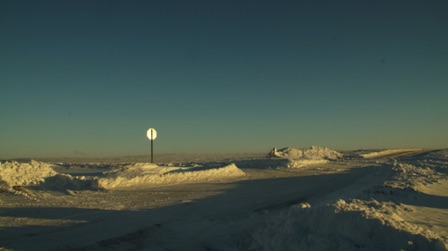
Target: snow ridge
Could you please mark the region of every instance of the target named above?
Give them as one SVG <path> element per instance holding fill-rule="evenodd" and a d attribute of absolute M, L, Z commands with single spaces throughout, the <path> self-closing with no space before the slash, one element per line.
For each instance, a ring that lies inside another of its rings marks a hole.
<path fill-rule="evenodd" d="M 400 203 L 411 198 L 425 198 L 420 196 L 421 192 L 427 190 L 427 186 L 446 181 L 446 175 L 438 173 L 431 169 L 395 162 L 390 168 L 385 168 L 384 172 L 393 172 L 391 177 L 378 187 L 370 187 L 351 199 L 341 199 L 326 205 L 314 208 L 308 204 L 299 204 L 282 213 L 268 224 L 254 232 L 252 246 L 253 250 L 429 250 L 439 251 L 448 250 L 448 239 L 422 226 L 408 222 L 401 217 L 407 213 L 412 212 L 412 208 Z"/>
<path fill-rule="evenodd" d="M 57 172 L 52 169 L 52 165 L 43 162 L 39 162 L 32 160 L 28 163 L 20 163 L 15 161 L 2 163 L 0 166 L 0 179 L 4 181 L 9 187 L 20 186 L 35 185 L 44 182 L 45 178 L 57 175 Z"/>
<path fill-rule="evenodd" d="M 269 154 L 270 157 L 275 157 L 291 159 L 309 159 L 307 160 L 316 159 L 320 160 L 323 159 L 335 160 L 343 157 L 344 156 L 340 153 L 325 147 L 313 146 L 309 148 L 298 149 L 291 147 L 287 147 L 277 150 L 275 147 Z"/>
<path fill-rule="evenodd" d="M 99 184 L 102 188 L 109 189 L 114 189 L 141 186 L 167 185 L 181 183 L 212 181 L 218 181 L 222 179 L 226 179 L 236 177 L 240 177 L 245 175 L 243 171 L 238 168 L 235 164 L 231 164 L 224 167 L 208 169 L 187 168 L 164 167 L 151 164 L 133 164 L 133 165 L 125 167 L 121 170 L 109 173 L 108 177 L 102 178 L 99 179 Z"/>

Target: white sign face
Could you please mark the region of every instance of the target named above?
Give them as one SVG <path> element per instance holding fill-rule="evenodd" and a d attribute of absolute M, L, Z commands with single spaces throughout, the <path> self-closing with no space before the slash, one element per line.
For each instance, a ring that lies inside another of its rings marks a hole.
<path fill-rule="evenodd" d="M 155 129 L 153 128 L 149 128 L 147 131 L 147 136 L 149 140 L 155 140 L 157 136 L 157 133 Z"/>

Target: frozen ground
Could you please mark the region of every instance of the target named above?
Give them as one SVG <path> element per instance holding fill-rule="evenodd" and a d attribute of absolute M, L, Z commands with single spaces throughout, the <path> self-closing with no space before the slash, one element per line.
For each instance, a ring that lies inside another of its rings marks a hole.
<path fill-rule="evenodd" d="M 284 148 L 276 151 L 272 158 L 260 154 L 218 155 L 171 155 L 156 165 L 144 163 L 137 157 L 126 157 L 121 159 L 69 160 L 24 161 L 20 162 L 2 161 L 0 172 L 0 250 L 448 250 L 448 150 L 390 149 L 338 153 L 325 148 L 314 147 L 307 149 Z"/>

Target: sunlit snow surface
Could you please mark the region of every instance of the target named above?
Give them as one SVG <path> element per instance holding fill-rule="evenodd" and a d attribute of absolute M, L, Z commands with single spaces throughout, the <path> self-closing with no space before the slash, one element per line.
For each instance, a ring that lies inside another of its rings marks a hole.
<path fill-rule="evenodd" d="M 388 149 L 339 152 L 320 147 L 302 149 L 288 148 L 276 149 L 267 154 L 235 155 L 198 156 L 181 159 L 153 164 L 141 162 L 126 163 L 115 160 L 109 164 L 102 159 L 101 163 L 37 161 L 2 161 L 0 169 L 0 250 L 140 250 L 447 250 L 448 245 L 448 150 Z"/>

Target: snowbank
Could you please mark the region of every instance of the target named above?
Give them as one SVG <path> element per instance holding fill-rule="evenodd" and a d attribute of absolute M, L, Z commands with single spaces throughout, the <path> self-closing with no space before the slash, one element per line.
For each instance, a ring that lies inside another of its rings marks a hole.
<path fill-rule="evenodd" d="M 286 163 L 281 163 L 283 164 L 277 167 L 298 168 L 306 166 L 324 164 L 329 162 L 329 160 L 334 160 L 344 157 L 341 153 L 327 148 L 325 147 L 313 146 L 306 149 L 298 149 L 290 147 L 286 147 L 278 150 L 275 147 L 267 156 L 287 160 Z"/>
<path fill-rule="evenodd" d="M 163 167 L 151 164 L 135 164 L 130 166 L 126 166 L 119 170 L 107 173 L 105 178 L 100 178 L 98 182 L 100 187 L 107 189 L 115 189 L 139 186 L 149 186 L 166 185 L 182 183 L 200 182 L 211 181 L 216 181 L 228 178 L 240 177 L 245 175 L 243 171 L 239 169 L 236 165 L 232 164 L 219 168 L 203 169 L 205 168 L 190 168 L 168 167 Z"/>
<path fill-rule="evenodd" d="M 299 159 L 297 160 L 291 159 L 288 161 L 287 168 L 299 168 L 307 166 L 314 165 L 324 164 L 329 162 L 329 160 L 325 159 Z"/>
<path fill-rule="evenodd" d="M 427 186 L 438 182 L 443 179 L 446 179 L 446 175 L 439 173 L 428 167 L 418 167 L 411 164 L 399 163 L 394 163 L 393 170 L 395 174 L 391 179 L 386 181 L 384 184 L 386 187 L 391 188 L 406 190 L 408 189 L 413 191 L 420 192 L 425 191 Z"/>
<path fill-rule="evenodd" d="M 32 160 L 28 163 L 21 163 L 13 161 L 0 164 L 0 180 L 3 180 L 8 186 L 12 187 L 17 186 L 21 186 L 34 185 L 44 181 L 45 178 L 53 176 L 57 174 L 51 167 L 52 165 L 43 162 L 39 162 Z"/>
<path fill-rule="evenodd" d="M 429 156 L 427 157 L 437 158 L 448 159 L 448 149 L 443 149 L 439 150 L 433 151 L 427 155 Z"/>
<path fill-rule="evenodd" d="M 68 174 L 58 174 L 51 177 L 47 177 L 44 182 L 39 184 L 39 186 L 35 187 L 36 189 L 51 190 L 57 191 L 76 190 L 98 190 L 102 189 L 98 185 L 98 178 L 96 177 L 76 176 L 74 177 Z"/>
<path fill-rule="evenodd" d="M 376 158 L 388 156 L 398 154 L 412 153 L 413 152 L 422 151 L 422 149 L 419 149 L 414 148 L 410 149 L 388 149 L 376 152 L 373 152 L 364 154 L 360 154 L 361 157 L 366 158 Z"/>
<path fill-rule="evenodd" d="M 133 164 L 126 165 L 104 173 L 107 176 L 111 176 L 134 177 L 144 175 L 162 175 L 170 172 L 183 170 L 187 170 L 189 168 L 181 167 L 176 167 L 168 165 L 169 166 L 160 166 L 156 164 L 148 163 L 135 163 Z"/>
<path fill-rule="evenodd" d="M 290 147 L 283 148 L 278 150 L 275 147 L 269 154 L 270 157 L 275 157 L 291 159 L 327 159 L 334 160 L 342 157 L 342 154 L 336 151 L 327 148 L 325 147 L 313 146 L 307 149 L 298 149 Z"/>
<path fill-rule="evenodd" d="M 421 227 L 406 222 L 399 215 L 399 211 L 394 204 L 380 202 L 373 200 L 368 201 L 356 200 L 347 201 L 339 200 L 333 204 L 317 208 L 313 208 L 308 205 L 299 205 L 293 207 L 279 216 L 266 227 L 255 232 L 253 236 L 254 240 L 252 248 L 256 250 L 429 250 L 446 250 L 445 243 L 439 235 Z"/>
<path fill-rule="evenodd" d="M 254 232 L 252 246 L 253 250 L 448 250 L 448 239 L 428 228 L 404 218 L 408 214 L 414 210 L 412 206 L 406 206 L 407 201 L 414 203 L 417 199 L 421 205 L 430 206 L 433 198 L 424 194 L 432 184 L 440 184 L 446 180 L 446 175 L 437 172 L 427 167 L 417 167 L 413 165 L 400 163 L 395 163 L 384 171 L 393 173 L 381 186 L 370 187 L 351 199 L 337 199 L 332 203 L 314 208 L 306 203 L 297 205 L 284 212 L 264 227 Z"/>
<path fill-rule="evenodd" d="M 299 168 L 307 166 L 314 165 L 324 164 L 330 161 L 326 159 L 292 159 L 274 158 L 270 159 L 264 158 L 262 159 L 257 159 L 247 160 L 235 161 L 237 166 L 243 169 L 274 169 L 295 168 Z"/>
<path fill-rule="evenodd" d="M 27 163 L 20 163 L 15 161 L 2 163 L 0 167 L 0 189 L 13 193 L 23 195 L 28 197 L 32 196 L 20 187 L 32 187 L 37 190 L 45 190 L 66 191 L 67 189 L 72 190 L 83 190 L 87 189 L 92 190 L 97 190 L 98 186 L 95 178 L 91 178 L 89 179 L 83 176 L 78 177 L 74 177 L 68 174 L 60 174 L 52 168 L 56 166 L 46 163 L 32 160 Z"/>

